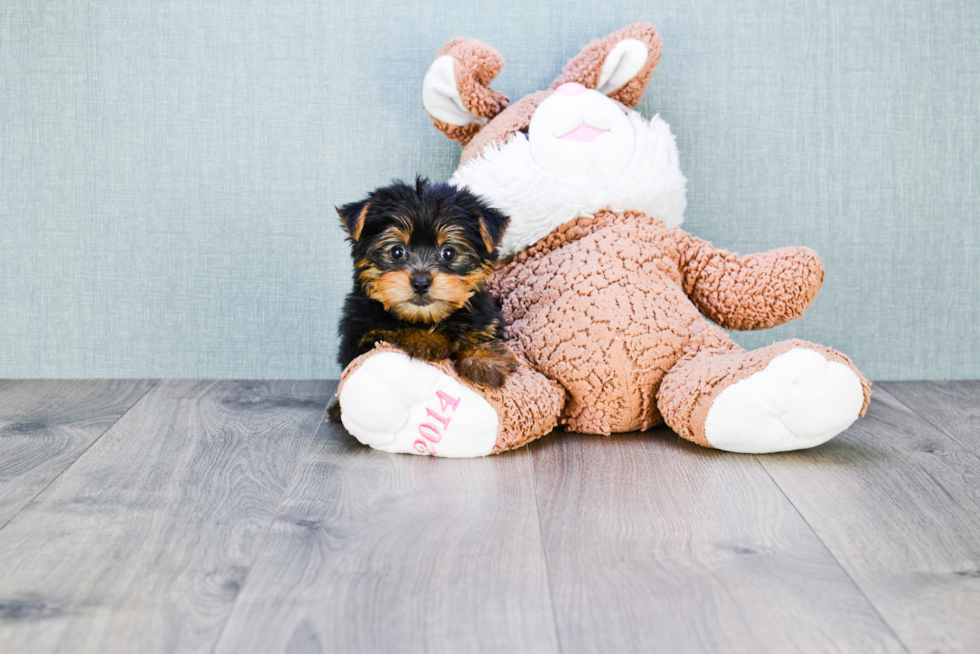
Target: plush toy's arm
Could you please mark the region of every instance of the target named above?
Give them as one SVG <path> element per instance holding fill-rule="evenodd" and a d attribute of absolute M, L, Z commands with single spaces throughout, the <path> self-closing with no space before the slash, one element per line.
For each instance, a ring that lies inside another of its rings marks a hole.
<path fill-rule="evenodd" d="M 701 312 L 724 328 L 739 330 L 764 329 L 778 325 L 801 316 L 815 298 L 823 282 L 824 272 L 819 256 L 813 250 L 803 247 L 782 248 L 742 257 L 714 247 L 709 243 L 677 229 L 673 231 L 678 247 L 680 268 L 684 290 Z"/>

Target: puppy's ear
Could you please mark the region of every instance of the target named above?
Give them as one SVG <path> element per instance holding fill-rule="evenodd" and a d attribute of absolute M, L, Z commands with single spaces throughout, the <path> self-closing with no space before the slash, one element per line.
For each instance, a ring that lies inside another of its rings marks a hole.
<path fill-rule="evenodd" d="M 598 91 L 632 108 L 637 105 L 661 56 L 662 40 L 653 26 L 645 23 L 636 23 L 605 37 L 591 42 L 575 57 L 568 62 L 559 77 L 551 86 L 552 90 L 566 83 L 574 82 Z"/>
<path fill-rule="evenodd" d="M 475 40 L 455 39 L 448 43 L 438 52 L 423 81 L 423 106 L 435 120 L 435 126 L 449 138 L 465 146 L 482 127 L 508 105 L 509 99 L 501 93 L 489 88 L 489 84 L 499 73 L 504 64 L 503 58 L 493 47 Z"/>
<path fill-rule="evenodd" d="M 479 214 L 480 234 L 487 250 L 492 253 L 499 245 L 502 239 L 510 218 L 501 212 L 484 205 L 480 209 Z"/>
<path fill-rule="evenodd" d="M 370 201 L 366 199 L 360 201 L 347 204 L 336 208 L 345 229 L 348 233 L 352 242 L 356 242 L 359 238 L 363 229 L 370 206 Z"/>

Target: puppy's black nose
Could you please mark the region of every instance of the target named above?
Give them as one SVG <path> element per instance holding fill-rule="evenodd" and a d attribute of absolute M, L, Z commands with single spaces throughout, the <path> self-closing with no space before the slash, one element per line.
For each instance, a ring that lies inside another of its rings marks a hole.
<path fill-rule="evenodd" d="M 429 290 L 432 284 L 431 278 L 427 276 L 416 276 L 411 279 L 412 289 L 418 294 L 424 294 Z"/>

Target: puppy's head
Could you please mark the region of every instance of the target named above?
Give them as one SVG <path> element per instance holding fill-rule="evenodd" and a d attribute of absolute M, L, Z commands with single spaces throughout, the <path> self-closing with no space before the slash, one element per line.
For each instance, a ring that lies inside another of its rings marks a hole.
<path fill-rule="evenodd" d="M 382 303 L 384 307 L 406 321 L 431 324 L 437 323 L 465 304 L 481 288 L 497 257 L 497 249 L 509 219 L 483 202 L 470 192 L 448 184 L 432 184 L 419 177 L 414 187 L 399 181 L 375 190 L 362 200 L 345 205 L 337 209 L 349 237 L 355 268 L 355 280 L 367 296 Z"/>

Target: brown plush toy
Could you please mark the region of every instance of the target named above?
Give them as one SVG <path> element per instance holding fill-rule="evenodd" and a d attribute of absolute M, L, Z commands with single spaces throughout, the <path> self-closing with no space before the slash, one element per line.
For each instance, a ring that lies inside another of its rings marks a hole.
<path fill-rule="evenodd" d="M 661 40 L 652 25 L 636 24 L 587 45 L 547 90 L 531 94 L 514 103 L 488 86 L 504 64 L 495 49 L 474 40 L 452 40 L 438 53 L 423 82 L 423 103 L 441 132 L 465 146 L 452 183 L 466 187 L 512 218 L 500 249 L 503 263 L 490 279 L 490 290 L 503 306 L 506 340 L 521 364 L 501 389 L 478 388 L 459 379 L 450 362 L 424 363 L 385 344 L 354 361 L 344 373 L 339 395 L 345 427 L 362 442 L 380 450 L 446 456 L 480 456 L 518 447 L 560 425 L 571 431 L 600 434 L 644 430 L 665 421 L 677 434 L 700 445 L 738 452 L 773 452 L 815 447 L 846 429 L 867 407 L 871 386 L 843 353 L 795 339 L 746 353 L 722 329 L 766 329 L 800 316 L 816 297 L 825 273 L 814 251 L 797 246 L 739 257 L 681 231 L 686 186 L 671 130 L 658 116 L 646 121 L 634 110 L 661 56 Z"/>

